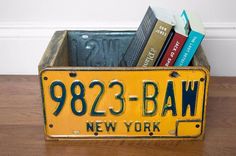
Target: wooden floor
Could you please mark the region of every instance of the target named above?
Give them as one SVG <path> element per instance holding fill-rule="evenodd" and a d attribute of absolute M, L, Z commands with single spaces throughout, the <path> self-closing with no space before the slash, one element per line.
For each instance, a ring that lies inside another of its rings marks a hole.
<path fill-rule="evenodd" d="M 44 139 L 42 109 L 41 105 L 40 90 L 37 76 L 0 76 L 0 156 L 5 155 L 69 155 L 73 154 L 78 155 L 110 155 L 114 156 L 119 155 L 132 155 L 136 156 L 141 155 L 182 155 L 219 155 L 221 156 L 236 155 L 236 78 L 216 77 L 211 78 L 207 110 L 207 122 L 205 140 L 203 141 L 124 141 L 120 140 L 116 141 L 46 141 Z"/>

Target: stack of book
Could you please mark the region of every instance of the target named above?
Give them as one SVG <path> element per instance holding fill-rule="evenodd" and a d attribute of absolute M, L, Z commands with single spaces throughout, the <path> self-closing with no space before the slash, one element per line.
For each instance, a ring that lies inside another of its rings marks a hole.
<path fill-rule="evenodd" d="M 174 14 L 171 12 L 161 8 L 149 7 L 135 35 L 121 61 L 119 66 L 140 66 L 144 67 L 151 66 L 188 66 L 190 63 L 193 57 L 205 35 L 204 28 L 200 18 L 193 13 L 185 10 L 182 11 L 181 15 Z"/>

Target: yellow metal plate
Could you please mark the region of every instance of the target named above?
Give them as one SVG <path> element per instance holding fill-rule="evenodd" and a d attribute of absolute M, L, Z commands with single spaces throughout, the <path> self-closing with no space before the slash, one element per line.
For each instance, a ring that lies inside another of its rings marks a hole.
<path fill-rule="evenodd" d="M 45 122 L 45 132 L 48 137 L 73 138 L 141 138 L 196 138 L 202 136 L 204 130 L 205 106 L 205 95 L 208 81 L 206 71 L 199 69 L 190 70 L 184 69 L 173 70 L 163 69 L 157 69 L 115 70 L 98 70 L 94 69 L 88 70 L 67 70 L 46 70 L 41 73 L 41 80 Z"/>

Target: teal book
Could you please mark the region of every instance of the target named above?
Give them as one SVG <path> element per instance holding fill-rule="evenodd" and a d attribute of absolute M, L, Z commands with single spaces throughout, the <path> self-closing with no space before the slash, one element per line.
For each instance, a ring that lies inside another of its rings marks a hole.
<path fill-rule="evenodd" d="M 184 10 L 183 11 L 181 15 L 181 16 L 186 24 L 185 31 L 187 31 L 188 35 L 188 37 L 174 65 L 175 66 L 188 66 L 192 59 L 199 46 L 205 35 L 205 32 L 204 27 L 199 17 L 192 13 L 193 12 L 188 12 Z"/>

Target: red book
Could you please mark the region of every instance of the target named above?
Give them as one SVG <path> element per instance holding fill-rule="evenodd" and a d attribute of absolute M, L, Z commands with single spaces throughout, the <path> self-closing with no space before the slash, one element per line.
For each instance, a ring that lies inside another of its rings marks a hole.
<path fill-rule="evenodd" d="M 176 20 L 176 25 L 174 29 L 175 32 L 173 37 L 162 59 L 159 65 L 160 66 L 173 66 L 187 38 L 187 34 L 186 27 L 180 16 L 175 16 Z"/>

